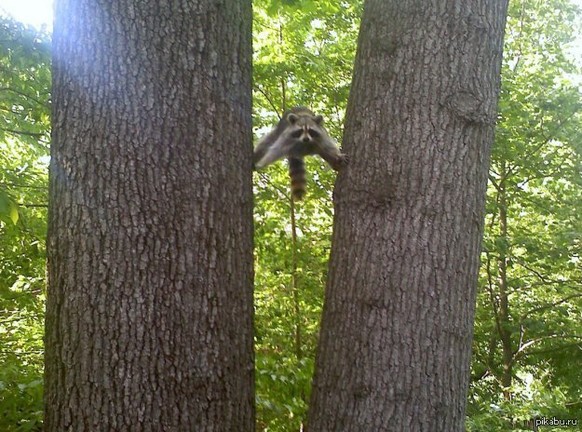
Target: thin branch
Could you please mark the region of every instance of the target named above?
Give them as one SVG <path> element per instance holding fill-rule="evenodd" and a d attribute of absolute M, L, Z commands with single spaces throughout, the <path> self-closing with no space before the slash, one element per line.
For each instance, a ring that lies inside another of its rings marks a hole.
<path fill-rule="evenodd" d="M 278 192 L 280 193 L 280 198 L 288 202 L 291 198 L 288 192 L 271 181 L 271 178 L 264 173 L 260 172 L 258 173 L 261 179 L 267 183 Z"/>
<path fill-rule="evenodd" d="M 19 204 L 19 207 L 32 208 L 48 208 L 48 204 Z"/>
<path fill-rule="evenodd" d="M 513 363 L 518 357 L 523 356 L 523 352 L 528 348 L 533 345 L 544 341 L 557 338 L 572 339 L 578 339 L 582 340 L 582 336 L 576 335 L 566 335 L 559 333 L 556 333 L 544 336 L 528 341 L 524 344 L 514 353 Z M 574 344 L 578 346 L 578 343 Z"/>
<path fill-rule="evenodd" d="M 545 349 L 535 350 L 531 350 L 528 352 L 528 356 L 539 355 L 558 352 L 565 349 L 570 348 L 576 347 L 576 348 L 580 349 L 582 343 L 578 342 L 571 342 L 573 343 L 559 345 L 551 348 Z"/>
<path fill-rule="evenodd" d="M 45 136 L 45 134 L 43 133 L 36 133 L 11 129 L 5 128 L 0 128 L 0 130 L 16 135 L 20 135 L 31 136 L 39 139 Z"/>
<path fill-rule="evenodd" d="M 0 182 L 0 186 L 5 187 L 22 188 L 31 189 L 46 190 L 48 186 L 34 186 L 10 182 Z"/>
<path fill-rule="evenodd" d="M 40 105 L 49 108 L 50 106 L 51 105 L 47 103 L 39 100 L 36 98 L 30 95 L 20 91 L 14 89 L 9 87 L 3 87 L 5 88 L 0 88 L 0 91 L 6 91 L 14 93 L 24 97 L 33 101 Z"/>
<path fill-rule="evenodd" d="M 549 309 L 564 303 L 574 298 L 578 298 L 582 297 L 582 293 L 577 293 L 566 297 L 554 302 L 545 304 L 532 309 L 526 312 L 520 317 L 519 321 L 522 322 L 529 316 L 537 312 L 547 309 Z"/>
<path fill-rule="evenodd" d="M 279 116 L 279 111 L 269 95 L 261 88 L 257 86 L 255 86 L 255 89 L 264 96 L 267 101 L 274 111 L 275 112 L 278 114 L 279 118 L 281 118 L 280 114 Z"/>

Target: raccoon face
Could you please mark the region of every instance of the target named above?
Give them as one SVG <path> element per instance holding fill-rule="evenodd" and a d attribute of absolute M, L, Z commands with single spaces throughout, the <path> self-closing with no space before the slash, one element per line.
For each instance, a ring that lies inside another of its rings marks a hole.
<path fill-rule="evenodd" d="M 288 135 L 294 142 L 307 144 L 316 142 L 321 138 L 322 134 L 320 125 L 324 119 L 320 116 L 302 115 L 298 115 L 294 113 L 291 113 L 286 117 L 289 124 Z"/>

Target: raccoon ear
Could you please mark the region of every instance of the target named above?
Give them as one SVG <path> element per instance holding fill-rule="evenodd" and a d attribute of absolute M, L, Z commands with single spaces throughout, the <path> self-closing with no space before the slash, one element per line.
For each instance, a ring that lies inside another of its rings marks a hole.
<path fill-rule="evenodd" d="M 291 124 L 295 124 L 299 118 L 296 114 L 292 113 L 291 113 L 287 115 L 287 121 Z"/>
<path fill-rule="evenodd" d="M 319 115 L 317 115 L 316 117 L 315 115 L 314 121 L 319 125 L 321 125 L 323 121 L 323 116 Z"/>

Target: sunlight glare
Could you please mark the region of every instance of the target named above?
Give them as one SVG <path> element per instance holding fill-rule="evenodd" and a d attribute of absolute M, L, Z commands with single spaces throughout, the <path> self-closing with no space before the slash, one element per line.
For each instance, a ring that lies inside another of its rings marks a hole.
<path fill-rule="evenodd" d="M 53 13 L 53 0 L 0 0 L 0 16 L 11 16 L 16 20 L 33 26 L 38 29 L 40 29 L 45 25 L 48 31 L 52 31 Z"/>

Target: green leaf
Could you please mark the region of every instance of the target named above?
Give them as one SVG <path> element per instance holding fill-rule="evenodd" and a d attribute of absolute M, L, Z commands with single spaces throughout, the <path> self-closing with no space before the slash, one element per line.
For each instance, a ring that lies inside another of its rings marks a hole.
<path fill-rule="evenodd" d="M 0 190 L 0 214 L 8 217 L 13 223 L 15 225 L 17 224 L 19 217 L 18 206 L 10 196 L 5 190 Z"/>

